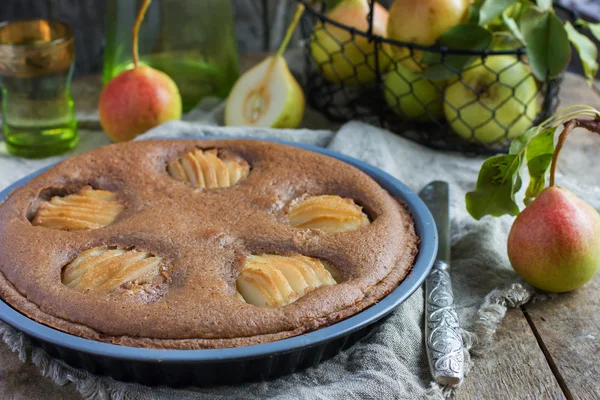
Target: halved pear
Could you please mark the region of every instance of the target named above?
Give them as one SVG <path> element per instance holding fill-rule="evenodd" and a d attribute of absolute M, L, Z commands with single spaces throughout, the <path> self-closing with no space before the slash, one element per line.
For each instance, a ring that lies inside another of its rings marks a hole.
<path fill-rule="evenodd" d="M 97 293 L 106 292 L 120 287 L 128 282 L 148 283 L 159 274 L 163 264 L 162 259 L 147 252 L 132 249 L 128 250 L 120 249 L 94 248 L 81 253 L 72 261 L 64 267 L 62 274 L 62 283 L 71 288 L 84 293 Z"/>
<path fill-rule="evenodd" d="M 171 161 L 167 164 L 167 172 L 174 178 L 181 181 L 190 183 L 195 186 L 203 188 L 217 188 L 229 187 L 234 185 L 249 174 L 250 167 L 248 163 L 243 160 L 237 160 L 230 157 L 219 155 L 216 149 L 207 150 L 195 149 L 179 158 Z"/>
<path fill-rule="evenodd" d="M 368 217 L 362 210 L 353 200 L 334 195 L 322 195 L 318 196 L 313 196 L 293 204 L 288 213 L 290 225 L 299 228 L 305 228 L 318 229 L 328 232 L 343 232 L 357 230 L 370 224 Z"/>
<path fill-rule="evenodd" d="M 302 89 L 289 70 L 287 62 L 282 56 L 276 55 L 266 59 L 242 75 L 235 84 L 227 100 L 225 112 L 225 125 L 230 126 L 251 126 L 281 128 L 297 128 L 302 120 L 305 108 L 305 99 Z"/>
<path fill-rule="evenodd" d="M 108 191 L 94 189 L 90 186 L 86 186 L 76 193 L 64 196 L 53 196 L 50 200 L 41 202 L 37 212 L 32 222 L 33 225 L 54 229 L 74 231 L 89 230 L 101 228 L 106 226 L 112 223 L 123 209 L 123 205 L 119 202 L 116 194 Z"/>
<path fill-rule="evenodd" d="M 273 308 L 282 307 L 293 302 L 310 291 L 320 287 L 333 285 L 337 283 L 332 274 L 329 267 L 317 259 L 296 254 L 288 256 L 270 254 L 254 255 L 248 256 L 236 282 L 238 294 L 246 302 L 256 306 Z"/>

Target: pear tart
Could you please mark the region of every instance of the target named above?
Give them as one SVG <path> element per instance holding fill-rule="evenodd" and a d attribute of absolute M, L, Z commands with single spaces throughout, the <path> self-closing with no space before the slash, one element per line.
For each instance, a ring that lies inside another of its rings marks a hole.
<path fill-rule="evenodd" d="M 70 288 L 86 293 L 95 293 L 106 292 L 120 288 L 130 288 L 134 285 L 140 287 L 151 283 L 159 276 L 165 277 L 166 268 L 162 263 L 162 259 L 144 251 L 138 251 L 133 249 L 101 248 L 95 248 L 83 252 L 63 268 L 62 277 L 62 283 Z"/>
<path fill-rule="evenodd" d="M 366 174 L 334 158 L 279 144 L 250 140 L 150 140 L 110 145 L 63 161 L 12 192 L 0 207 L 0 298 L 33 320 L 87 339 L 137 347 L 195 349 L 244 346 L 296 336 L 335 323 L 373 305 L 397 287 L 411 269 L 418 245 L 412 220 L 405 207 Z"/>
<path fill-rule="evenodd" d="M 290 224 L 295 227 L 302 228 L 310 228 L 319 229 L 328 232 L 343 232 L 356 230 L 366 226 L 370 223 L 366 214 L 362 211 L 362 207 L 358 206 L 353 200 L 333 195 L 322 195 L 320 196 L 312 196 L 294 203 L 290 208 L 288 215 Z"/>
<path fill-rule="evenodd" d="M 182 157 L 168 163 L 167 169 L 170 175 L 174 178 L 181 181 L 190 183 L 201 188 L 210 188 L 229 187 L 234 185 L 239 181 L 247 176 L 249 172 L 249 166 L 245 161 L 228 158 L 221 158 L 215 149 L 203 151 L 200 149 L 196 149 L 186 154 Z"/>
<path fill-rule="evenodd" d="M 323 263 L 319 260 L 297 254 L 288 256 L 284 256 L 269 254 L 248 256 L 236 282 L 237 288 L 243 300 L 254 305 L 262 307 L 282 307 L 293 302 L 310 291 L 324 286 L 337 284 Z"/>
<path fill-rule="evenodd" d="M 34 218 L 32 224 L 54 229 L 75 231 L 96 229 L 101 228 L 110 224 L 114 221 L 122 210 L 122 206 L 118 201 L 117 196 L 113 193 L 103 190 L 96 190 L 89 186 L 86 186 L 77 193 L 68 195 L 63 197 L 59 196 L 54 196 L 48 201 L 41 202 Z"/>

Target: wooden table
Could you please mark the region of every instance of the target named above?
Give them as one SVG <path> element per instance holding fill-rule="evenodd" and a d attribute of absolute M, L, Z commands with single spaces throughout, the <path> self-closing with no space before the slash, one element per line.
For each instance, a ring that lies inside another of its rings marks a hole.
<path fill-rule="evenodd" d="M 548 301 L 531 304 L 508 311 L 496 334 L 493 349 L 483 358 L 475 358 L 475 367 L 457 394 L 458 400 L 503 399 L 571 399 L 591 400 L 600 398 L 600 273 L 593 280 L 582 288 L 571 293 L 552 296 Z M 600 136 L 576 129 L 566 143 L 559 164 L 559 169 L 565 177 L 577 175 L 588 184 L 593 185 L 600 190 Z M 578 104 L 585 104 L 600 109 L 600 96 L 586 85 L 581 77 L 568 74 L 562 87 L 560 107 Z"/>
<path fill-rule="evenodd" d="M 503 399 L 600 399 L 600 277 L 599 273 L 592 282 L 573 293 L 558 295 L 545 302 L 531 304 L 508 311 L 495 336 L 495 342 L 490 352 L 483 358 L 474 358 L 475 366 L 456 395 L 458 400 Z M 62 399 L 81 398 L 71 383 L 60 387 L 49 380 L 41 377 L 38 368 L 29 362 L 23 363 L 0 342 L 0 354 L 7 362 L 0 366 L 0 399 Z M 586 174 L 581 178 L 587 184 L 595 185 L 600 191 L 600 168 L 597 163 L 600 146 L 600 137 L 579 130 L 573 132 L 564 149 L 559 167 L 561 172 L 567 176 L 582 171 Z M 587 104 L 600 110 L 600 96 L 591 90 L 580 77 L 568 73 L 561 94 L 561 106 L 573 104 Z M 80 109 L 84 108 L 92 122 L 94 118 L 97 92 L 90 89 L 90 85 L 100 84 L 99 77 L 86 77 L 74 84 L 73 92 L 76 103 Z M 246 64 L 252 64 L 256 60 L 246 60 Z M 88 126 L 94 129 L 94 123 L 90 122 Z"/>

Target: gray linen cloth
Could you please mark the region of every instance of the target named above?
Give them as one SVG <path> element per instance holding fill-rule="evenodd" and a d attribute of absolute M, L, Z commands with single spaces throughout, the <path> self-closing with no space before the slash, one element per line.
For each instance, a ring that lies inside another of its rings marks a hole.
<path fill-rule="evenodd" d="M 138 139 L 203 136 L 249 136 L 290 140 L 323 146 L 373 164 L 400 179 L 415 191 L 433 179 L 445 179 L 451 184 L 451 208 L 453 284 L 467 349 L 465 353 L 468 369 L 473 365 L 470 355 L 485 355 L 485 349 L 492 343 L 493 335 L 507 308 L 518 306 L 529 300 L 534 292 L 513 273 L 506 255 L 506 239 L 512 218 L 486 218 L 477 222 L 465 212 L 464 193 L 473 188 L 482 159 L 466 157 L 460 154 L 431 150 L 386 131 L 358 122 L 349 122 L 335 133 L 327 131 L 224 128 L 177 121 L 156 128 Z M 119 382 L 72 368 L 61 361 L 52 359 L 42 350 L 33 347 L 18 331 L 0 322 L 0 335 L 11 349 L 17 352 L 22 360 L 32 360 L 43 374 L 61 385 L 71 381 L 85 398 L 102 399 L 268 399 L 441 399 L 452 394 L 452 389 L 441 387 L 431 381 L 424 349 L 423 328 L 424 290 L 418 289 L 390 318 L 357 344 L 332 359 L 312 368 L 269 382 L 210 388 L 151 388 L 135 384 Z M 28 161 L 0 155 L 0 189 L 27 173 L 54 160 Z M 586 186 L 570 179 L 575 192 L 591 203 L 596 209 L 600 208 L 600 194 L 593 186 Z M 103 144 L 107 141 L 102 134 L 83 132 L 80 151 Z M 218 122 L 218 115 L 201 113 L 195 117 L 209 124 Z"/>

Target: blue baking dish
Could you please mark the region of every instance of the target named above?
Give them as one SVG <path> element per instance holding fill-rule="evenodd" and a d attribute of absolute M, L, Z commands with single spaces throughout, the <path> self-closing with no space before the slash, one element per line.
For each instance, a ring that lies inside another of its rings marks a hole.
<path fill-rule="evenodd" d="M 234 348 L 199 350 L 170 350 L 127 347 L 85 339 L 40 324 L 20 313 L 0 299 L 0 319 L 24 333 L 37 345 L 56 358 L 60 358 L 73 367 L 85 369 L 96 374 L 109 375 L 118 380 L 133 381 L 149 385 L 168 385 L 172 386 L 191 385 L 205 386 L 271 379 L 308 367 L 334 356 L 363 337 L 373 328 L 375 323 L 383 319 L 411 295 L 424 281 L 432 265 L 437 252 L 437 233 L 434 221 L 428 209 L 417 195 L 397 179 L 377 168 L 354 158 L 329 150 L 310 145 L 281 141 L 276 142 L 312 151 L 336 158 L 358 168 L 369 175 L 393 196 L 405 202 L 413 217 L 417 234 L 420 240 L 419 251 L 413 269 L 395 290 L 376 304 L 351 317 L 327 327 L 309 333 L 278 341 L 250 346 Z M 50 167 L 31 174 L 0 192 L 0 202 L 4 201 L 11 191 L 27 182 Z M 226 139 L 218 136 L 203 139 Z"/>

